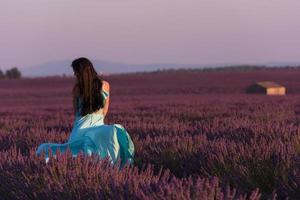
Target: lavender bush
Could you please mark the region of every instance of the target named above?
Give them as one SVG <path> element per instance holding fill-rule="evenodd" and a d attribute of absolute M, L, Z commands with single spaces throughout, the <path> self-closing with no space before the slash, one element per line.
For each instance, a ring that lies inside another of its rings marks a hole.
<path fill-rule="evenodd" d="M 57 77 L 0 81 L 0 199 L 178 199 L 300 199 L 300 134 L 299 130 L 300 104 L 300 91 L 299 70 L 282 70 L 266 71 L 262 70 L 250 72 L 213 72 L 179 71 L 153 73 L 116 75 L 103 78 L 111 83 L 111 100 L 110 109 L 105 122 L 109 124 L 116 123 L 122 124 L 130 133 L 136 148 L 134 167 L 127 166 L 119 172 L 118 167 L 112 167 L 106 160 L 95 162 L 96 158 L 81 155 L 75 159 L 68 153 L 59 155 L 46 164 L 43 157 L 36 157 L 35 150 L 40 143 L 47 142 L 63 143 L 68 139 L 74 119 L 71 102 L 71 92 L 74 79 Z M 288 95 L 283 97 L 245 94 L 245 89 L 249 84 L 262 80 L 273 80 L 287 86 Z"/>

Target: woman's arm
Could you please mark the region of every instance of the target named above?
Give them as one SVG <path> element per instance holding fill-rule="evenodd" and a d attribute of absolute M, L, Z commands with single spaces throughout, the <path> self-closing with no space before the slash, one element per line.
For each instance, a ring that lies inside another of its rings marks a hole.
<path fill-rule="evenodd" d="M 102 86 L 104 91 L 105 91 L 109 94 L 105 101 L 105 102 L 103 110 L 103 115 L 105 116 L 107 114 L 109 106 L 110 94 L 110 86 L 108 82 L 107 81 L 103 81 L 103 86 Z"/>

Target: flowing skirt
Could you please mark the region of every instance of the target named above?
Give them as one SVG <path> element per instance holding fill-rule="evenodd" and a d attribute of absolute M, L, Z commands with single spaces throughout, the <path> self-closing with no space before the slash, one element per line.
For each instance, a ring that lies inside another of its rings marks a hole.
<path fill-rule="evenodd" d="M 114 124 L 110 125 L 104 124 L 104 116 L 101 114 L 88 114 L 82 117 L 76 115 L 72 131 L 68 140 L 66 143 L 44 143 L 39 145 L 35 154 L 40 155 L 44 150 L 46 163 L 49 161 L 49 149 L 51 149 L 53 157 L 56 157 L 57 149 L 63 154 L 69 147 L 74 158 L 79 152 L 81 151 L 85 154 L 89 155 L 96 154 L 101 158 L 108 158 L 114 165 L 120 158 L 121 167 L 127 163 L 132 164 L 134 155 L 134 145 L 129 134 L 123 126 L 119 124 Z"/>

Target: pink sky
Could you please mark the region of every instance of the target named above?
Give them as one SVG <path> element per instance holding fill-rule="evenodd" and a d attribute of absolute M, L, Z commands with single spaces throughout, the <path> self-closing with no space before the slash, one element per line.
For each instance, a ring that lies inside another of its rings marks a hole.
<path fill-rule="evenodd" d="M 174 63 L 201 64 L 231 62 L 241 62 L 300 61 L 300 39 L 299 12 L 300 0 L 84 0 L 0 0 L 0 68 L 7 68 L 12 66 L 25 67 L 50 61 L 70 59 L 80 56 L 84 56 L 94 59 L 135 64 L 140 63 Z"/>

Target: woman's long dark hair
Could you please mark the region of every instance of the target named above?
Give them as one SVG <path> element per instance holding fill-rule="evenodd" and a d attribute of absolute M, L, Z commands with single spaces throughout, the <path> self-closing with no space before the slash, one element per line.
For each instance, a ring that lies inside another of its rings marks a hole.
<path fill-rule="evenodd" d="M 102 78 L 98 77 L 97 73 L 94 68 L 92 63 L 89 59 L 82 57 L 74 60 L 71 65 L 77 78 L 77 82 L 75 86 L 74 87 L 78 89 L 79 89 L 79 95 L 81 102 L 81 106 L 80 115 L 83 116 L 94 112 L 104 107 L 103 100 L 104 100 L 102 94 L 101 96 L 102 88 Z M 78 105 L 77 98 L 76 100 L 76 104 L 77 106 Z M 76 105 L 76 107 L 77 111 L 79 109 Z"/>

